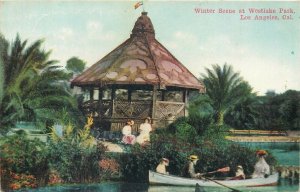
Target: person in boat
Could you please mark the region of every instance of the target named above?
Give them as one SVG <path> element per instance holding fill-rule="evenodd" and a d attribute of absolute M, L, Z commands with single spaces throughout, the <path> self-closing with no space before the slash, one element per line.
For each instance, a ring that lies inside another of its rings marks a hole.
<path fill-rule="evenodd" d="M 139 129 L 140 133 L 138 137 L 136 138 L 136 142 L 140 144 L 144 144 L 145 142 L 149 142 L 150 140 L 150 133 L 152 130 L 151 123 L 150 125 L 151 119 L 150 117 L 147 117 L 144 122 L 144 123 L 141 124 Z"/>
<path fill-rule="evenodd" d="M 170 165 L 169 164 L 169 160 L 166 158 L 162 158 L 160 161 L 160 162 L 156 168 L 156 172 L 163 174 L 169 174 L 166 170 L 166 166 Z"/>
<path fill-rule="evenodd" d="M 200 173 L 196 173 L 195 170 L 195 165 L 196 165 L 198 160 L 199 160 L 197 155 L 191 155 L 189 158 L 190 163 L 189 161 L 188 172 L 190 177 L 193 178 L 201 178 L 202 174 Z"/>
<path fill-rule="evenodd" d="M 132 126 L 134 125 L 134 121 L 132 120 L 128 120 L 125 126 L 123 127 L 122 132 L 123 135 L 122 142 L 126 144 L 130 144 L 130 145 L 134 144 L 136 139 L 134 135 L 132 135 Z"/>
<path fill-rule="evenodd" d="M 231 180 L 242 180 L 246 178 L 244 172 L 243 167 L 240 165 L 238 165 L 235 173 L 235 177 L 231 178 Z"/>
<path fill-rule="evenodd" d="M 258 160 L 254 167 L 254 171 L 252 175 L 252 178 L 261 178 L 265 177 L 265 178 L 269 176 L 270 174 L 270 167 L 265 160 L 266 155 L 267 157 L 267 152 L 264 150 L 258 150 L 256 153 Z"/>

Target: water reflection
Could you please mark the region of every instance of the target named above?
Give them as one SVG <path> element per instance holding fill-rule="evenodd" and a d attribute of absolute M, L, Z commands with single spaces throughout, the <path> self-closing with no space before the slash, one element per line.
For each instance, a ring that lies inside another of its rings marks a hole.
<path fill-rule="evenodd" d="M 168 186 L 149 186 L 148 184 L 138 183 L 102 183 L 100 184 L 78 185 L 68 185 L 48 187 L 41 188 L 37 189 L 25 190 L 18 190 L 24 192 L 26 191 L 31 192 L 89 192 L 194 192 L 196 187 L 190 187 Z M 294 181 L 281 179 L 278 186 L 265 187 L 241 188 L 235 188 L 244 192 L 298 192 L 299 188 L 299 181 Z M 206 192 L 228 192 L 232 190 L 222 187 L 205 187 L 203 191 Z"/>

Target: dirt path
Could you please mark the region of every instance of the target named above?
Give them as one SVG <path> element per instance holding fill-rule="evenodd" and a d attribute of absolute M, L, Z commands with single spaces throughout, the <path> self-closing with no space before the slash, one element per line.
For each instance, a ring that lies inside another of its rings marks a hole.
<path fill-rule="evenodd" d="M 120 145 L 112 143 L 112 142 L 105 141 L 101 141 L 101 143 L 105 145 L 107 148 L 109 152 L 114 152 L 123 153 L 124 151 L 123 149 Z"/>

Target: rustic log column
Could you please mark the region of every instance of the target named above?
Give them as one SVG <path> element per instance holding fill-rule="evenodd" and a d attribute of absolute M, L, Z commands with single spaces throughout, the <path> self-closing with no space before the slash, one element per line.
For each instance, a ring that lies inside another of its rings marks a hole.
<path fill-rule="evenodd" d="M 183 92 L 183 102 L 185 103 L 184 112 L 184 116 L 187 117 L 188 115 L 188 91 L 186 88 Z"/>
<path fill-rule="evenodd" d="M 115 93 L 116 89 L 113 87 L 111 90 L 111 117 L 113 117 L 115 105 Z"/>
<path fill-rule="evenodd" d="M 162 90 L 162 94 L 161 98 L 162 96 L 161 100 L 164 101 L 165 101 L 165 95 L 166 91 L 164 90 Z"/>
<path fill-rule="evenodd" d="M 100 120 L 101 119 L 104 117 L 102 117 L 103 111 L 103 88 L 101 87 L 99 87 L 98 103 L 99 110 L 98 111 Z"/>
<path fill-rule="evenodd" d="M 90 96 L 90 100 L 93 101 L 95 99 L 93 98 L 94 92 L 94 88 L 92 88 L 94 87 L 90 88 L 90 93 L 89 91 Z"/>
<path fill-rule="evenodd" d="M 156 107 L 157 93 L 158 86 L 157 85 L 153 85 L 153 89 L 152 102 L 152 118 L 154 121 L 156 111 Z"/>
<path fill-rule="evenodd" d="M 131 99 L 132 91 L 129 87 L 127 94 L 128 92 L 128 102 L 131 102 Z"/>

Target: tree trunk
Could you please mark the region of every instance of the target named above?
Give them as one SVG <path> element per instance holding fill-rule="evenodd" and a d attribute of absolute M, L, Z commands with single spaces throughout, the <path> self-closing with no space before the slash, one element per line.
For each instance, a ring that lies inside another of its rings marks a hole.
<path fill-rule="evenodd" d="M 222 111 L 218 111 L 217 114 L 217 122 L 216 122 L 218 126 L 222 126 L 224 122 L 224 112 Z"/>

